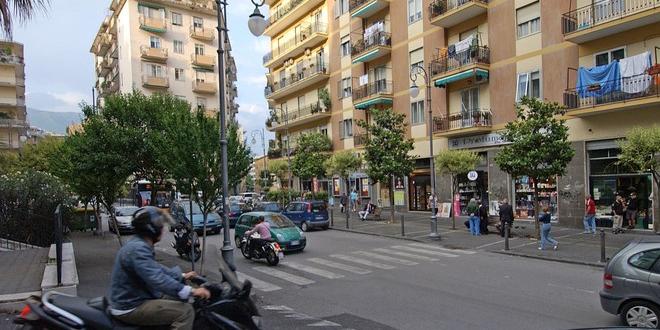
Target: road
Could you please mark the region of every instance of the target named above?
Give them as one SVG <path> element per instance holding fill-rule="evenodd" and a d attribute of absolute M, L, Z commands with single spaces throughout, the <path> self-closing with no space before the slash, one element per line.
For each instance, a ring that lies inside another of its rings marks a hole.
<path fill-rule="evenodd" d="M 377 329 L 566 329 L 600 326 L 613 326 L 618 324 L 618 318 L 601 311 L 597 293 L 602 283 L 602 269 L 466 250 L 447 250 L 408 241 L 328 230 L 307 233 L 308 245 L 303 253 L 288 254 L 280 265 L 272 268 L 261 262 L 250 261 L 243 258 L 239 251 L 235 251 L 235 259 L 240 277 L 252 279 L 260 304 L 265 310 L 265 325 L 270 329 L 314 328 Z M 222 235 L 213 235 L 208 238 L 209 252 L 222 246 Z M 157 251 L 174 254 L 173 249 L 168 246 L 171 239 L 166 238 Z M 213 253 L 209 256 L 207 271 L 215 274 L 213 263 L 217 254 Z"/>

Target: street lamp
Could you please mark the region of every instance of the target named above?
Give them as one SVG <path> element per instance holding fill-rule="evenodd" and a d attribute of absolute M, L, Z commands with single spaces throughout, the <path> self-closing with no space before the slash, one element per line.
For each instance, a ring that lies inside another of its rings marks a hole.
<path fill-rule="evenodd" d="M 419 95 L 420 90 L 416 83 L 416 80 L 419 74 L 424 77 L 426 85 L 426 104 L 428 108 L 428 124 L 430 157 L 431 179 L 432 184 L 431 197 L 432 212 L 431 219 L 431 232 L 428 236 L 433 239 L 439 239 L 440 237 L 437 230 L 437 209 L 436 186 L 435 167 L 434 163 L 433 140 L 433 134 L 431 98 L 431 82 L 428 73 L 430 71 L 430 64 L 427 72 L 424 67 L 417 65 L 413 66 L 410 71 L 410 79 L 412 80 L 412 84 L 410 88 L 410 95 L 413 99 Z"/>
<path fill-rule="evenodd" d="M 265 144 L 265 138 L 264 129 L 262 128 L 261 130 L 257 129 L 253 130 L 251 134 L 252 138 L 251 142 L 252 142 L 253 145 L 257 143 L 256 137 L 260 135 L 262 142 L 263 153 L 264 165 L 264 171 L 263 169 L 264 177 L 264 182 L 265 184 L 268 180 L 267 175 L 270 175 L 267 172 L 268 167 L 267 166 L 267 156 Z M 263 191 L 263 187 L 262 185 L 262 189 Z"/>
<path fill-rule="evenodd" d="M 255 9 L 253 13 L 249 16 L 248 25 L 250 31 L 253 35 L 258 37 L 262 35 L 268 25 L 268 21 L 264 17 L 259 10 L 259 7 L 264 5 L 264 0 L 256 2 L 253 0 L 250 1 L 255 5 Z"/>

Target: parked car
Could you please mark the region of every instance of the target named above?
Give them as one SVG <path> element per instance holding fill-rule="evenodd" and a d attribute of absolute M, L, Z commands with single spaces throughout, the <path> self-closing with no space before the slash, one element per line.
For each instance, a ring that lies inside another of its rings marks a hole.
<path fill-rule="evenodd" d="M 246 231 L 254 227 L 259 216 L 264 216 L 264 220 L 270 225 L 271 238 L 278 242 L 283 251 L 287 252 L 292 251 L 302 251 L 306 246 L 306 238 L 303 232 L 289 219 L 281 214 L 272 212 L 249 212 L 240 216 L 235 228 L 235 238 L 236 246 L 240 247 L 241 239 Z"/>
<path fill-rule="evenodd" d="M 600 292 L 600 299 L 602 308 L 609 313 L 620 316 L 621 321 L 628 326 L 647 328 L 660 328 L 660 238 L 654 237 L 635 239 L 629 243 L 614 256 L 606 265 L 603 278 L 604 282 L 603 288 Z"/>
<path fill-rule="evenodd" d="M 259 194 L 252 192 L 246 192 L 239 195 L 242 197 L 242 201 L 246 203 L 252 202 L 253 203 L 259 200 L 260 197 Z"/>
<path fill-rule="evenodd" d="M 304 201 L 302 202 L 293 202 L 287 206 L 282 213 L 297 225 L 304 231 L 307 231 L 312 228 L 318 228 L 329 229 L 329 218 L 326 203 L 323 201 Z"/>
<path fill-rule="evenodd" d="M 238 219 L 243 213 L 251 211 L 247 206 L 246 204 L 242 203 L 230 203 L 229 206 L 229 211 L 228 216 L 230 224 L 230 228 L 234 228 Z"/>
<path fill-rule="evenodd" d="M 115 214 L 117 221 L 117 226 L 119 230 L 120 234 L 131 234 L 135 231 L 132 225 L 133 214 L 139 209 L 137 206 L 121 206 L 119 207 L 115 207 Z M 112 218 L 108 216 L 108 225 L 111 232 L 115 233 L 115 228 L 112 222 Z"/>
<path fill-rule="evenodd" d="M 273 202 L 263 202 L 254 207 L 253 211 L 262 211 L 280 213 L 282 212 L 282 208 L 280 207 L 279 203 Z"/>
<path fill-rule="evenodd" d="M 242 196 L 238 195 L 232 195 L 234 196 L 229 196 L 227 199 L 227 203 L 238 203 L 242 202 Z"/>
<path fill-rule="evenodd" d="M 183 201 L 179 201 L 173 202 L 170 211 L 174 220 L 178 222 L 185 221 L 190 221 L 191 215 L 190 202 L 185 200 Z M 192 207 L 192 219 L 193 229 L 199 233 L 201 233 L 203 229 L 203 225 L 204 221 L 202 212 L 197 204 L 193 202 Z M 220 232 L 222 225 L 221 217 L 216 212 L 209 212 L 207 216 L 207 231 L 210 231 L 216 234 Z"/>

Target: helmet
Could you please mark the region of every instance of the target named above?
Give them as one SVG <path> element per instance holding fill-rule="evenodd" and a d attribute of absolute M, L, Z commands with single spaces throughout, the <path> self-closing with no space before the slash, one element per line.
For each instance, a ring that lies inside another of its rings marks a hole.
<path fill-rule="evenodd" d="M 137 235 L 150 238 L 156 242 L 160 236 L 165 223 L 173 223 L 171 216 L 155 206 L 146 206 L 137 210 L 133 215 L 132 225 Z"/>

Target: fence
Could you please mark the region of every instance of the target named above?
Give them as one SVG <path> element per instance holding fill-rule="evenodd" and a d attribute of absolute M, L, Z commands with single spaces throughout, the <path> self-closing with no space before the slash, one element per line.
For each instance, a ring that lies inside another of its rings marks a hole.
<path fill-rule="evenodd" d="M 431 63 L 431 74 L 432 76 L 448 72 L 472 64 L 490 64 L 490 50 L 488 47 L 480 46 L 471 46 L 467 49 L 457 53 L 436 58 Z"/>
<path fill-rule="evenodd" d="M 585 85 L 567 89 L 565 90 L 563 99 L 565 107 L 570 110 L 588 107 L 592 107 L 604 104 L 618 102 L 626 102 L 631 100 L 649 97 L 660 97 L 660 73 L 650 74 L 646 74 L 606 81 L 589 85 Z"/>
<path fill-rule="evenodd" d="M 456 114 L 451 114 L 445 117 L 435 117 L 433 125 L 434 132 L 441 132 L 456 129 L 478 127 L 488 127 L 492 126 L 492 114 L 490 110 L 482 109 L 473 109 L 468 111 L 464 111 Z"/>
<path fill-rule="evenodd" d="M 448 12 L 456 9 L 464 5 L 471 3 L 480 3 L 487 4 L 489 0 L 435 0 L 430 3 L 429 8 L 429 16 L 431 20 L 436 17 L 444 14 Z"/>
<path fill-rule="evenodd" d="M 355 56 L 379 46 L 391 46 L 391 34 L 387 32 L 382 31 L 380 32 L 373 33 L 364 38 L 359 40 L 352 44 L 351 51 L 351 55 Z"/>
<path fill-rule="evenodd" d="M 563 35 L 581 30 L 588 29 L 603 23 L 618 19 L 646 10 L 660 7 L 660 1 L 656 0 L 604 0 L 573 10 L 562 15 L 562 29 Z"/>

